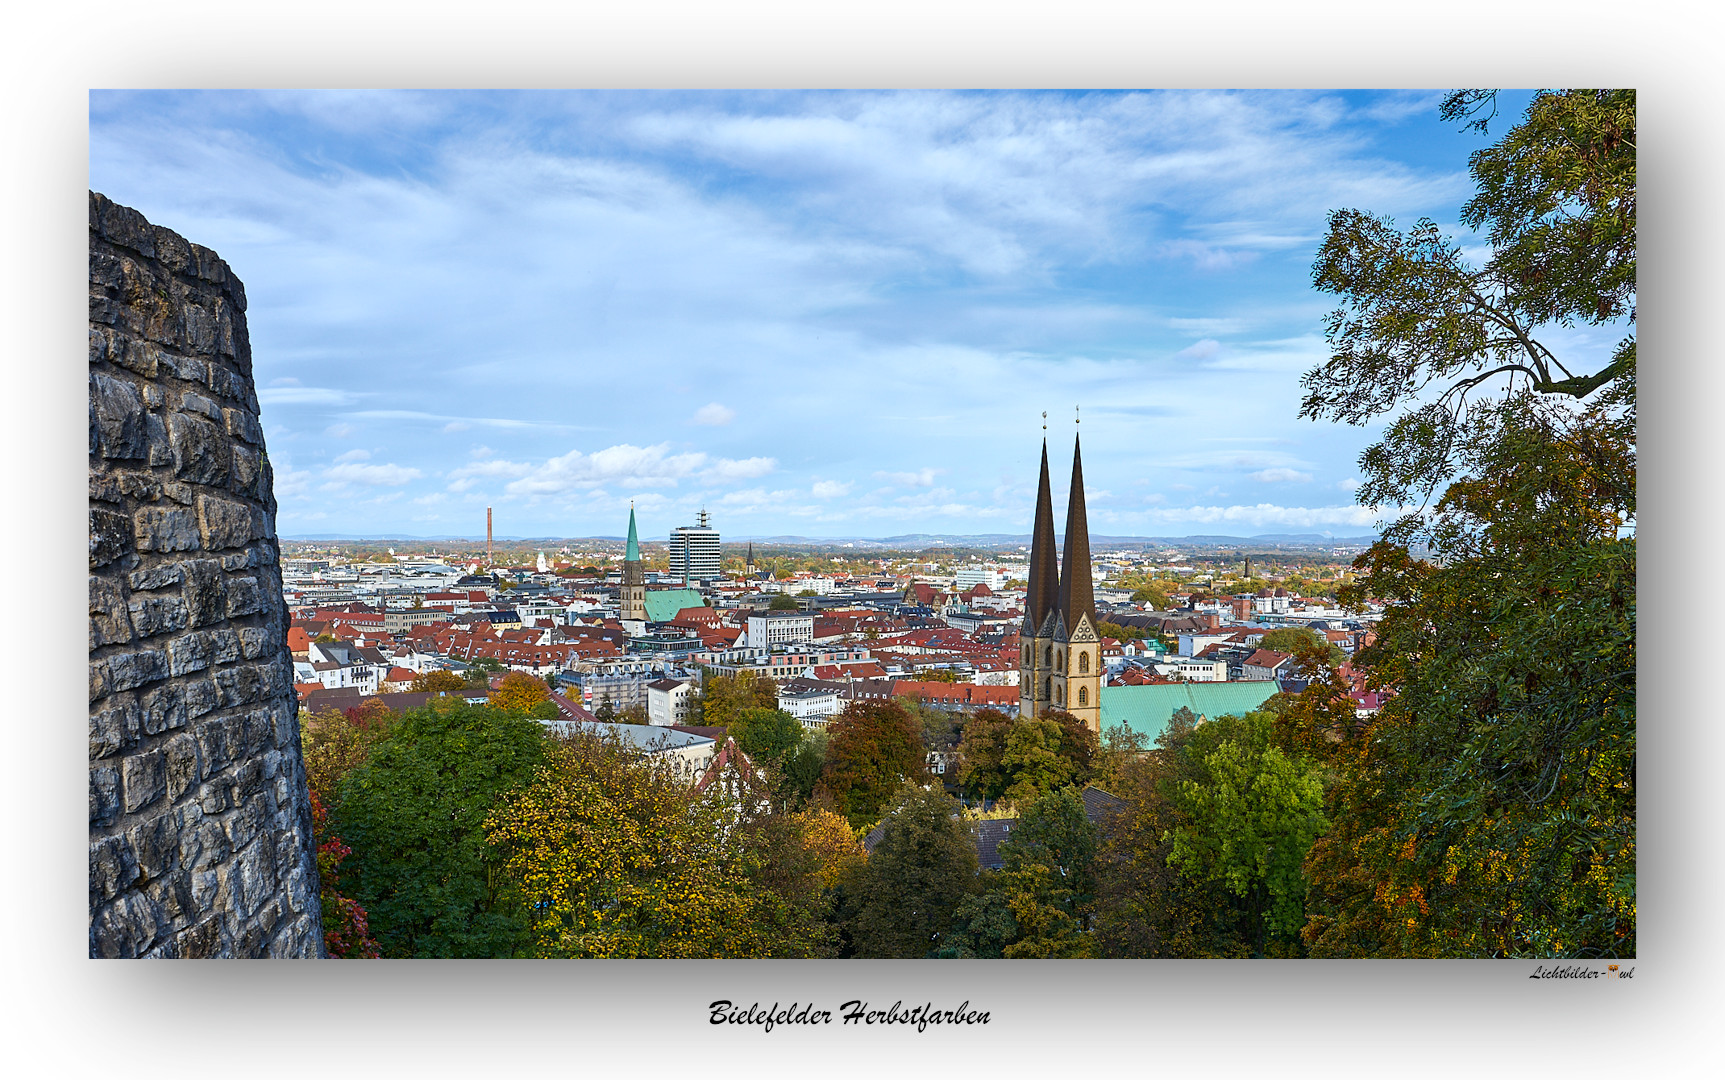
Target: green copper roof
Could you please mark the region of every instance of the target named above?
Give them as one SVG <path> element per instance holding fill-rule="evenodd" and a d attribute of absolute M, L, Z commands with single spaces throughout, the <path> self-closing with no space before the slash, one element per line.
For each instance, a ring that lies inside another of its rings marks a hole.
<path fill-rule="evenodd" d="M 640 557 L 634 508 L 631 506 L 625 558 L 628 561 L 639 561 Z"/>
<path fill-rule="evenodd" d="M 675 618 L 678 612 L 686 608 L 703 607 L 706 603 L 700 591 L 695 589 L 675 589 L 655 590 L 649 589 L 644 596 L 647 622 L 665 622 Z"/>
<path fill-rule="evenodd" d="M 1151 743 L 1162 734 L 1174 712 L 1184 706 L 1201 718 L 1214 719 L 1224 715 L 1242 715 L 1257 709 L 1280 689 L 1275 681 L 1164 684 L 1137 686 L 1102 686 L 1100 694 L 1100 722 L 1103 729 L 1124 725 L 1133 731 L 1145 735 Z"/>

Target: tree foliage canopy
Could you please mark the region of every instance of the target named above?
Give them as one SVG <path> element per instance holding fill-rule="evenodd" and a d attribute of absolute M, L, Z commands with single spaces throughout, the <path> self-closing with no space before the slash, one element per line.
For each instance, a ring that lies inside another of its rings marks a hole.
<path fill-rule="evenodd" d="M 836 807 L 856 828 L 875 822 L 906 782 L 919 783 L 926 777 L 926 754 L 918 722 L 896 701 L 857 700 L 847 703 L 843 712 L 829 723 L 827 752 L 821 785 Z"/>
<path fill-rule="evenodd" d="M 1540 339 L 1555 324 L 1633 325 L 1635 313 L 1635 96 L 1632 90 L 1539 92 L 1521 122 L 1469 162 L 1478 189 L 1462 219 L 1487 233 L 1492 255 L 1477 269 L 1428 221 L 1406 235 L 1359 211 L 1338 211 L 1314 272 L 1318 286 L 1345 297 L 1330 323 L 1332 360 L 1307 375 L 1304 413 L 1356 422 L 1406 407 L 1363 458 L 1365 505 L 1426 507 L 1403 515 L 1359 561 L 1343 602 L 1390 601 L 1375 643 L 1354 659 L 1391 698 L 1363 724 L 1326 720 L 1332 739 L 1307 739 L 1330 763 L 1327 815 L 1336 827 L 1312 850 L 1306 938 L 1314 955 L 1612 956 L 1633 954 L 1635 938 L 1635 341 L 1631 332 L 1597 371 L 1579 375 Z M 1484 130 L 1491 93 L 1466 90 L 1450 97 L 1444 115 Z M 1468 403 L 1467 394 L 1501 375 L 1502 395 Z M 1431 548 L 1433 562 L 1411 557 L 1407 545 L 1417 539 Z"/>
<path fill-rule="evenodd" d="M 771 679 L 751 671 L 740 671 L 735 674 L 707 674 L 700 691 L 694 702 L 694 709 L 703 725 L 728 728 L 733 719 L 742 711 L 748 709 L 778 710 L 777 684 Z"/>
<path fill-rule="evenodd" d="M 526 717 L 444 698 L 404 715 L 384 739 L 373 746 L 365 763 L 342 778 L 330 824 L 353 850 L 340 871 L 348 894 L 368 911 L 372 932 L 387 957 L 494 957 L 515 955 L 527 946 L 522 910 L 498 872 L 499 862 L 487 846 L 481 826 L 496 796 L 527 781 L 543 757 L 543 725 Z"/>
<path fill-rule="evenodd" d="M 1574 90 L 1536 94 L 1524 120 L 1496 144 L 1474 153 L 1469 165 L 1478 191 L 1462 212 L 1468 225 L 1486 228 L 1492 253 L 1482 266 L 1470 265 L 1459 242 L 1425 219 L 1404 233 L 1388 220 L 1360 210 L 1336 210 L 1314 267 L 1314 285 L 1343 299 L 1325 326 L 1332 358 L 1305 374 L 1301 416 L 1361 424 L 1406 407 L 1362 458 L 1365 480 L 1357 494 L 1363 505 L 1389 507 L 1419 505 L 1453 479 L 1470 447 L 1493 439 L 1492 418 L 1469 406 L 1469 397 L 1493 388 L 1580 402 L 1602 389 L 1611 406 L 1633 408 L 1634 334 L 1623 337 L 1609 361 L 1592 373 L 1576 373 L 1541 338 L 1553 325 L 1634 323 L 1635 92 Z M 1448 98 L 1444 114 L 1451 119 L 1472 115 L 1494 99 L 1487 91 L 1463 91 Z M 1390 537 L 1403 542 L 1419 534 L 1420 520 L 1409 514 Z"/>
<path fill-rule="evenodd" d="M 943 949 L 959 903 L 978 889 L 976 852 L 971 827 L 957 802 L 936 787 L 925 788 L 909 785 L 902 787 L 883 821 L 883 837 L 869 857 L 858 888 L 859 905 L 851 928 L 856 956 L 864 958 L 923 958 Z"/>
<path fill-rule="evenodd" d="M 763 864 L 774 863 L 782 880 L 810 877 L 783 854 L 801 851 L 794 837 L 780 838 L 772 823 L 739 821 L 739 809 L 716 785 L 698 797 L 672 764 L 584 735 L 553 739 L 530 783 L 506 792 L 485 821 L 486 837 L 501 857 L 503 871 L 524 899 L 533 956 L 574 958 L 679 958 L 807 956 L 816 953 L 825 935 L 809 882 L 782 892 L 766 886 Z"/>

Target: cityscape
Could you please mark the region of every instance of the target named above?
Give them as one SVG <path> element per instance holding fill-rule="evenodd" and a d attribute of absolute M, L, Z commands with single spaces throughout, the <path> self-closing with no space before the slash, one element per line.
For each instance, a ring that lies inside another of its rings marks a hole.
<path fill-rule="evenodd" d="M 418 95 L 93 94 L 90 211 L 90 954 L 91 958 L 1511 959 L 1619 964 L 1636 956 L 1636 499 L 1634 91 L 1465 91 L 1334 94 Z"/>

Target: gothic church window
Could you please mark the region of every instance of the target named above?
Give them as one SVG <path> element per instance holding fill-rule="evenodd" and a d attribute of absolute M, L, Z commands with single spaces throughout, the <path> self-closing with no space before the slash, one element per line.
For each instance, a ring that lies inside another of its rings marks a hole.
<path fill-rule="evenodd" d="M 1079 654 L 1079 670 L 1081 674 L 1088 674 L 1090 667 L 1088 653 L 1081 651 Z"/>
<path fill-rule="evenodd" d="M 1056 703 L 1063 705 L 1064 703 L 1064 697 L 1063 688 L 1056 688 Z"/>
<path fill-rule="evenodd" d="M 1081 707 L 1087 706 L 1088 700 L 1087 688 L 1081 686 L 1078 691 L 1078 705 Z"/>

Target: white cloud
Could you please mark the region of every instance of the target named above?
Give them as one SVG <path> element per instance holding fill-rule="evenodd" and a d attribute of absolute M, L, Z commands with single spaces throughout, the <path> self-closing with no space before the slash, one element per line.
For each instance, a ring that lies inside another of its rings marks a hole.
<path fill-rule="evenodd" d="M 1175 353 L 1175 358 L 1200 362 L 1211 360 L 1216 356 L 1221 346 L 1216 340 L 1205 338 Z"/>
<path fill-rule="evenodd" d="M 335 457 L 334 461 L 338 463 L 344 462 L 369 460 L 371 455 L 370 451 L 360 448 L 356 448 L 345 452 Z"/>
<path fill-rule="evenodd" d="M 351 425 L 343 423 L 338 423 L 328 426 L 325 430 L 326 435 L 333 438 L 347 438 L 353 434 L 354 429 Z"/>
<path fill-rule="evenodd" d="M 1355 506 L 1337 506 L 1310 508 L 1291 507 L 1262 503 L 1257 505 L 1209 506 L 1161 509 L 1148 512 L 1150 517 L 1161 524 L 1232 524 L 1259 527 L 1274 525 L 1303 527 L 1342 526 L 1369 528 L 1383 515 L 1377 509 Z"/>
<path fill-rule="evenodd" d="M 334 466 L 324 471 L 324 478 L 337 484 L 355 483 L 371 486 L 401 486 L 423 476 L 420 470 L 391 463 L 375 465 L 348 463 Z"/>
<path fill-rule="evenodd" d="M 256 391 L 261 405 L 311 405 L 344 406 L 352 404 L 362 395 L 355 392 L 340 389 L 286 385 L 286 380 L 271 380 L 284 385 L 273 385 Z"/>
<path fill-rule="evenodd" d="M 1350 477 L 1337 482 L 1336 487 L 1343 491 L 1352 492 L 1357 490 L 1360 485 L 1360 481 L 1356 478 Z"/>
<path fill-rule="evenodd" d="M 696 410 L 693 416 L 693 422 L 698 425 L 715 426 L 722 426 L 730 423 L 735 417 L 735 411 L 721 404 L 714 402 L 703 406 Z"/>
<path fill-rule="evenodd" d="M 508 493 L 520 495 L 550 495 L 576 491 L 606 483 L 622 483 L 648 487 L 674 486 L 700 469 L 708 460 L 702 452 L 670 454 L 668 442 L 646 447 L 620 444 L 586 455 L 577 450 L 552 458 L 507 486 Z"/>
<path fill-rule="evenodd" d="M 875 477 L 889 480 L 896 484 L 903 486 L 922 487 L 932 487 L 936 476 L 948 470 L 925 467 L 913 472 L 898 472 L 878 471 L 874 473 Z"/>
<path fill-rule="evenodd" d="M 825 499 L 848 495 L 854 484 L 836 481 L 818 481 L 813 486 L 811 490 L 816 497 Z"/>
<path fill-rule="evenodd" d="M 1262 483 L 1301 482 L 1310 482 L 1313 478 L 1311 474 L 1284 467 L 1278 467 L 1261 470 L 1250 474 L 1250 478 Z"/>
<path fill-rule="evenodd" d="M 702 472 L 702 478 L 709 482 L 723 482 L 753 479 L 769 474 L 777 468 L 777 459 L 770 457 L 753 457 L 739 460 L 727 459 L 719 459 Z"/>
<path fill-rule="evenodd" d="M 446 490 L 456 493 L 468 491 L 482 479 L 515 479 L 526 476 L 534 470 L 532 465 L 498 459 L 473 462 L 453 470 L 446 475 L 450 481 Z"/>

